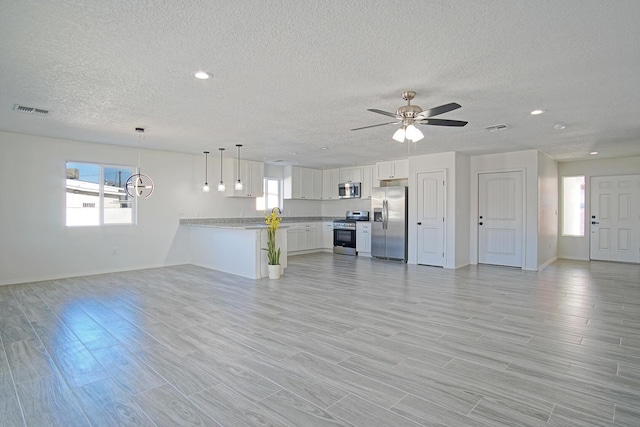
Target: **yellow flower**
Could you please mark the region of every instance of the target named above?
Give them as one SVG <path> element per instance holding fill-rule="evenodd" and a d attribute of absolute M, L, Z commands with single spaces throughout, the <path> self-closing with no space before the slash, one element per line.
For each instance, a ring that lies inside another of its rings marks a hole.
<path fill-rule="evenodd" d="M 269 265 L 279 265 L 279 260 L 281 252 L 280 248 L 276 248 L 276 232 L 279 227 L 280 223 L 282 219 L 278 214 L 280 212 L 279 208 L 273 208 L 270 214 L 265 211 L 265 222 L 268 227 L 267 230 L 267 248 L 264 250 L 267 250 L 268 258 Z"/>

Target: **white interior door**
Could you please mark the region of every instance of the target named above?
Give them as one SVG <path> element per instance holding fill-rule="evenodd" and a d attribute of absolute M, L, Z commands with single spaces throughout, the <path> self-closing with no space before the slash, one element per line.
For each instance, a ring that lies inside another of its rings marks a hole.
<path fill-rule="evenodd" d="M 640 262 L 640 175 L 592 177 L 591 181 L 590 258 L 596 260 L 627 262 Z"/>
<path fill-rule="evenodd" d="M 479 263 L 518 267 L 522 267 L 523 227 L 523 181 L 521 172 L 501 172 L 497 173 L 485 173 L 479 174 L 478 258 Z"/>
<path fill-rule="evenodd" d="M 439 172 L 427 172 L 418 174 L 418 201 L 417 224 L 418 236 L 417 241 L 418 245 L 417 258 L 417 264 L 440 266 L 444 266 L 444 171 Z"/>

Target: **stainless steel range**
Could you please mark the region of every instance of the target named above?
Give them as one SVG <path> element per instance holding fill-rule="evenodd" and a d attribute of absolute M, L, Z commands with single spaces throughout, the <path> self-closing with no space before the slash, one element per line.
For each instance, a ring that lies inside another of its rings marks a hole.
<path fill-rule="evenodd" d="M 369 221 L 369 211 L 347 211 L 346 214 L 345 219 L 337 219 L 333 221 L 333 235 L 334 245 L 333 252 L 337 254 L 352 255 L 357 255 L 356 248 L 356 221 Z"/>

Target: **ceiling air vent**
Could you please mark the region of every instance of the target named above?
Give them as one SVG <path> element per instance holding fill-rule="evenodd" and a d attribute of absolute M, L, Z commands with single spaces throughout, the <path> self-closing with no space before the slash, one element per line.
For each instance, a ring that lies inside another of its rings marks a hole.
<path fill-rule="evenodd" d="M 50 114 L 50 110 L 42 109 L 15 104 L 14 107 L 14 111 L 41 116 L 47 116 Z"/>
<path fill-rule="evenodd" d="M 485 128 L 486 130 L 490 132 L 494 132 L 508 129 L 508 126 L 505 124 L 498 124 L 496 125 L 490 126 Z"/>

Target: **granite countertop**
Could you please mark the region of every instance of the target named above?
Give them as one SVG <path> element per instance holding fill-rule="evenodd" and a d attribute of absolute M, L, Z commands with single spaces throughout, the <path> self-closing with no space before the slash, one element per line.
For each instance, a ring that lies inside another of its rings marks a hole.
<path fill-rule="evenodd" d="M 261 229 L 267 227 L 263 217 L 255 217 L 253 218 L 188 218 L 180 219 L 180 225 L 216 228 L 239 229 Z M 287 228 L 287 224 L 306 222 L 315 222 L 332 221 L 335 219 L 341 219 L 343 218 L 315 216 L 313 217 L 283 217 L 280 227 Z"/>

